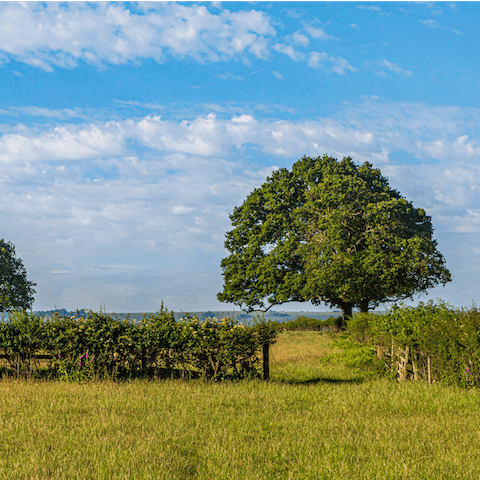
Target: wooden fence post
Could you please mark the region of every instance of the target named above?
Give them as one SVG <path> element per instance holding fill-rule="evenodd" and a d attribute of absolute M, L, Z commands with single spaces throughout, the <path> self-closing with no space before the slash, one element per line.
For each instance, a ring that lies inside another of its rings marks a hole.
<path fill-rule="evenodd" d="M 399 376 L 398 379 L 399 382 L 406 380 L 408 372 L 409 349 L 409 348 L 410 347 L 406 346 L 404 351 L 399 348 L 399 360 L 398 367 L 397 371 Z M 400 357 L 400 353 L 404 353 L 404 358 Z"/>
<path fill-rule="evenodd" d="M 269 380 L 269 345 L 270 344 L 267 343 L 263 344 L 263 379 L 265 380 Z"/>
<path fill-rule="evenodd" d="M 409 348 L 410 347 L 406 346 L 405 351 L 405 361 L 404 372 L 404 376 L 403 380 L 406 380 L 407 378 L 408 371 L 409 353 Z"/>
<path fill-rule="evenodd" d="M 394 343 L 393 336 L 392 334 L 391 347 L 391 371 L 394 372 L 395 370 L 394 352 Z"/>
<path fill-rule="evenodd" d="M 412 366 L 413 370 L 414 378 L 415 381 L 419 380 L 418 369 L 418 368 L 415 362 L 412 359 Z"/>

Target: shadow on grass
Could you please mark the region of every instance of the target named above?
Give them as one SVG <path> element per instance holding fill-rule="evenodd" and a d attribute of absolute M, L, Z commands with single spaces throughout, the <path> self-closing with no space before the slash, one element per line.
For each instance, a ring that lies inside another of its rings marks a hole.
<path fill-rule="evenodd" d="M 326 377 L 318 377 L 320 378 L 315 378 L 307 380 L 293 380 L 295 379 L 287 380 L 275 380 L 279 383 L 294 385 L 304 385 L 327 384 L 360 384 L 364 382 L 366 378 L 358 377 L 346 379 Z"/>

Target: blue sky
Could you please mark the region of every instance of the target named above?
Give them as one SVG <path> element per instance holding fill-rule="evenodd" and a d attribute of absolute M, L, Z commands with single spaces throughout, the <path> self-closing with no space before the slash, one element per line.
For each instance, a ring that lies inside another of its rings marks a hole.
<path fill-rule="evenodd" d="M 1 3 L 0 11 L 0 236 L 13 242 L 37 290 L 34 309 L 104 307 L 111 312 L 155 311 L 163 299 L 169 309 L 189 311 L 229 309 L 215 299 L 222 286 L 220 262 L 227 253 L 223 247 L 224 233 L 230 229 L 229 214 L 278 167 L 288 167 L 305 155 L 351 156 L 356 162 L 370 161 L 388 177 L 391 185 L 432 217 L 439 249 L 444 255 L 454 280 L 446 287 L 432 290 L 427 298 L 440 297 L 459 307 L 480 300 L 480 149 L 479 44 L 480 4 L 472 3 L 349 2 L 345 3 L 99 3 Z M 315 309 L 309 304 L 285 304 L 281 310 Z"/>

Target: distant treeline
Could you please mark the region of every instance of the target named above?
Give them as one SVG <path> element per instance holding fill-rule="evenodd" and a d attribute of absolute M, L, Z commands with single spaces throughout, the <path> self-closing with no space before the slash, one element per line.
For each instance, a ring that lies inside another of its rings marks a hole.
<path fill-rule="evenodd" d="M 56 315 L 64 317 L 67 316 L 80 316 L 85 318 L 87 316 L 87 312 L 83 309 L 74 311 L 67 311 L 67 310 L 63 308 L 61 309 L 55 309 L 47 311 L 37 311 L 33 312 L 35 315 L 40 316 L 46 316 L 50 317 Z"/>
<path fill-rule="evenodd" d="M 185 311 L 173 312 L 176 319 L 178 320 L 186 315 L 195 316 L 200 320 L 211 318 L 219 318 L 230 317 L 237 320 L 241 323 L 249 324 L 253 323 L 258 316 L 260 312 L 242 313 L 235 311 L 210 311 L 183 312 Z M 279 321 L 280 323 L 290 321 L 302 316 L 307 316 L 310 318 L 315 318 L 321 320 L 325 320 L 332 315 L 325 312 L 285 312 L 269 311 L 262 315 L 266 320 Z M 55 315 L 66 316 L 81 316 L 86 317 L 88 310 L 83 309 L 74 311 L 68 311 L 64 308 L 59 308 L 46 311 L 34 311 L 33 313 L 40 316 L 51 316 Z M 130 313 L 115 312 L 117 313 L 111 313 L 121 319 L 132 318 L 140 319 L 145 314 L 140 312 Z M 156 314 L 153 312 L 146 312 L 145 315 L 150 316 Z"/>

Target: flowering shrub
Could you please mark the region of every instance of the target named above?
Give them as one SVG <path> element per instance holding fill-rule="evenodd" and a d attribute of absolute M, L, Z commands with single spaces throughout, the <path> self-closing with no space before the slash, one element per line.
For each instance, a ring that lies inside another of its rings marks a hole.
<path fill-rule="evenodd" d="M 57 377 L 59 380 L 72 381 L 79 381 L 92 380 L 95 376 L 95 370 L 92 356 L 89 357 L 89 351 L 77 358 L 70 357 L 66 358 L 62 357 L 61 353 L 58 354 L 58 360 L 56 361 L 57 373 Z"/>

